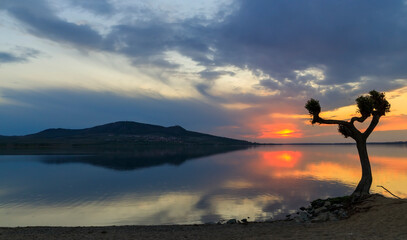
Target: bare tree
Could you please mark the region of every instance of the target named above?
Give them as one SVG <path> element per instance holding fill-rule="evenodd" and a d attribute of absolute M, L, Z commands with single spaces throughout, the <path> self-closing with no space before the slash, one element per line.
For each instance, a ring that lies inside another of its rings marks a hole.
<path fill-rule="evenodd" d="M 386 99 L 384 93 L 380 93 L 374 90 L 371 90 L 368 95 L 358 97 L 356 100 L 358 111 L 361 115 L 360 117 L 353 117 L 350 121 L 326 119 L 320 117 L 321 108 L 318 100 L 312 99 L 308 100 L 305 107 L 309 112 L 312 117 L 312 124 L 318 123 L 321 124 L 338 124 L 338 130 L 345 138 L 350 137 L 356 141 L 356 143 L 360 160 L 362 169 L 362 176 L 357 186 L 352 195 L 354 199 L 362 197 L 369 194 L 370 189 L 372 182 L 372 174 L 366 144 L 367 139 L 379 122 L 380 118 L 385 115 L 385 113 L 390 111 L 390 104 Z M 363 122 L 372 115 L 371 123 L 363 133 L 354 126 L 354 121 Z"/>

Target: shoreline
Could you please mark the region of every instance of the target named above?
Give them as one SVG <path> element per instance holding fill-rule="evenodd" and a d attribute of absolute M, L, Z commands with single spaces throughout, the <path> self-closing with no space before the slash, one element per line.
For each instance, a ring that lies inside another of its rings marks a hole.
<path fill-rule="evenodd" d="M 243 224 L 224 224 L 162 225 L 114 226 L 92 227 L 0 227 L 0 240 L 19 239 L 23 240 L 30 239 L 62 239 L 148 239 L 270 239 L 311 239 L 315 238 L 322 239 L 407 239 L 407 199 L 398 199 L 388 198 L 375 194 L 361 202 L 354 205 L 352 214 L 347 218 L 343 220 L 316 222 L 303 222 L 278 220 L 270 222 L 251 222 Z"/>

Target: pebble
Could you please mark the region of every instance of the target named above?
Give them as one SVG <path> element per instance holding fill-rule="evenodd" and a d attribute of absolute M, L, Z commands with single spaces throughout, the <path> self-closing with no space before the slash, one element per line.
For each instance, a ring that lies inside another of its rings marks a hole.
<path fill-rule="evenodd" d="M 230 219 L 225 223 L 228 224 L 235 224 L 239 223 L 238 220 L 234 219 Z"/>
<path fill-rule="evenodd" d="M 299 211 L 295 214 L 290 214 L 286 215 L 286 220 L 289 221 L 293 220 L 299 223 L 319 222 L 330 221 L 336 221 L 347 218 L 348 214 L 343 204 L 339 203 L 332 204 L 332 201 L 327 200 L 316 199 L 318 200 L 313 201 L 309 207 L 305 208 L 306 207 L 301 207 Z"/>

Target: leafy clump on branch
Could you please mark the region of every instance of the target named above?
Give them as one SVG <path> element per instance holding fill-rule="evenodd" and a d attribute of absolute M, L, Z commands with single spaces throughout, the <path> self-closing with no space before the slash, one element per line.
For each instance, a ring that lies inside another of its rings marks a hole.
<path fill-rule="evenodd" d="M 321 112 L 321 108 L 318 100 L 316 100 L 312 98 L 309 100 L 308 100 L 305 106 L 307 110 L 308 110 L 311 115 L 317 115 Z"/>
<path fill-rule="evenodd" d="M 379 122 L 380 117 L 385 116 L 386 113 L 390 111 L 390 103 L 385 99 L 385 94 L 373 90 L 367 95 L 359 96 L 356 100 L 358 111 L 361 115 L 360 117 L 353 117 L 350 121 L 340 120 L 323 119 L 319 115 L 321 111 L 321 107 L 318 100 L 312 98 L 306 102 L 305 108 L 307 109 L 312 118 L 312 124 L 318 123 L 321 124 L 338 124 L 338 131 L 345 137 L 352 137 L 356 142 L 360 160 L 362 167 L 362 177 L 353 194 L 356 198 L 364 195 L 369 194 L 372 178 L 371 169 L 366 146 L 366 141 Z M 354 125 L 354 121 L 363 122 L 372 115 L 372 119 L 368 128 L 362 133 Z"/>

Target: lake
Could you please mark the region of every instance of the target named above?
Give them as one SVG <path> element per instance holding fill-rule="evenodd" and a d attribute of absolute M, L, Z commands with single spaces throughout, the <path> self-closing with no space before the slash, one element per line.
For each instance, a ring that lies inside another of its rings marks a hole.
<path fill-rule="evenodd" d="M 263 221 L 271 218 L 280 219 L 315 199 L 339 196 L 351 194 L 361 175 L 361 169 L 355 145 L 293 146 L 284 146 L 265 146 L 240 149 L 162 149 L 138 151 L 127 154 L 108 153 L 100 155 L 0 155 L 0 226 L 77 226 L 187 224 L 213 222 L 231 218 Z M 407 145 L 368 145 L 373 174 L 372 192 L 391 196 L 376 185 L 382 185 L 400 197 L 407 197 Z"/>

